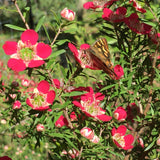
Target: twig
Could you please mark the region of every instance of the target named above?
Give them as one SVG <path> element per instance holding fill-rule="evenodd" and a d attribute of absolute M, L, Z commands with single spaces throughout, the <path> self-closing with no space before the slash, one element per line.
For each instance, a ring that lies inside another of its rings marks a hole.
<path fill-rule="evenodd" d="M 155 11 L 154 13 L 148 2 L 145 0 L 145 3 L 149 9 L 152 14 L 154 18 L 158 23 L 159 25 L 160 23 L 158 19 L 155 14 Z"/>
<path fill-rule="evenodd" d="M 61 24 L 59 28 L 59 29 L 52 42 L 51 45 L 52 46 L 55 42 L 57 38 L 61 32 Z"/>
<path fill-rule="evenodd" d="M 23 16 L 21 11 L 18 5 L 16 0 L 12 0 L 14 3 L 16 7 L 19 14 L 20 14 L 21 18 L 25 25 L 27 29 L 31 29 L 30 28 L 25 19 L 24 16 Z"/>

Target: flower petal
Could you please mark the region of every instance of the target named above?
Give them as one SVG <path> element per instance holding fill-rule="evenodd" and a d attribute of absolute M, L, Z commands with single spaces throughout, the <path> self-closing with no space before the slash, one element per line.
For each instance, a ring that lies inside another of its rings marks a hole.
<path fill-rule="evenodd" d="M 76 107 L 80 107 L 81 109 L 82 105 L 77 101 L 72 101 L 72 102 Z"/>
<path fill-rule="evenodd" d="M 44 80 L 42 80 L 38 85 L 37 90 L 38 88 L 38 91 L 42 92 L 44 94 L 48 93 L 50 86 L 48 82 Z"/>
<path fill-rule="evenodd" d="M 46 62 L 42 60 L 31 60 L 28 66 L 30 68 L 38 67 L 44 64 Z"/>
<path fill-rule="evenodd" d="M 20 72 L 18 71 L 22 71 L 26 69 L 26 66 L 24 62 L 22 62 L 24 61 L 20 59 L 16 59 L 10 58 L 12 59 L 9 59 L 8 63 L 8 67 L 15 71 Z"/>
<path fill-rule="evenodd" d="M 47 102 L 51 104 L 52 104 L 55 98 L 55 94 L 56 96 L 55 91 L 52 90 L 48 92 L 47 97 Z"/>
<path fill-rule="evenodd" d="M 3 44 L 3 48 L 4 52 L 8 55 L 11 55 L 17 52 L 17 42 L 11 41 L 6 41 L 4 45 Z"/>
<path fill-rule="evenodd" d="M 117 132 L 118 134 L 119 132 L 121 136 L 125 135 L 127 129 L 126 126 L 122 125 L 118 127 Z"/>
<path fill-rule="evenodd" d="M 103 114 L 101 115 L 95 116 L 100 120 L 106 122 L 111 120 L 112 118 L 113 117 Z"/>
<path fill-rule="evenodd" d="M 133 135 L 129 134 L 125 136 L 124 137 L 126 147 L 127 146 L 132 144 L 134 140 L 134 139 Z"/>
<path fill-rule="evenodd" d="M 36 50 L 37 48 L 37 55 L 42 58 L 44 59 L 49 57 L 50 56 L 52 51 L 51 47 L 47 44 L 42 43 L 38 43 Z"/>
<path fill-rule="evenodd" d="M 23 43 L 29 44 L 32 43 L 30 44 L 35 45 L 37 43 L 38 37 L 38 33 L 31 29 L 24 31 L 21 36 L 21 39 Z"/>

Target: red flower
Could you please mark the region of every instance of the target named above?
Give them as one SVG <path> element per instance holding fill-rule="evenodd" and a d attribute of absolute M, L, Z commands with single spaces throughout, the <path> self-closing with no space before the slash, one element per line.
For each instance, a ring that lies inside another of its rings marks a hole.
<path fill-rule="evenodd" d="M 131 0 L 129 1 L 130 3 L 133 2 L 133 7 L 138 11 L 142 13 L 145 13 L 147 11 L 141 7 L 136 0 Z"/>
<path fill-rule="evenodd" d="M 79 101 L 73 101 L 73 104 L 81 109 L 87 116 L 92 117 L 99 120 L 105 121 L 109 121 L 113 118 L 111 116 L 105 115 L 105 110 L 103 110 L 100 106 L 100 100 L 101 102 L 104 98 L 104 95 L 102 93 L 98 93 L 94 94 L 93 89 L 91 91 L 81 96 Z"/>
<path fill-rule="evenodd" d="M 51 55 L 52 50 L 50 46 L 41 42 L 42 43 L 37 43 L 38 38 L 38 34 L 33 30 L 29 29 L 29 30 L 24 31 L 21 36 L 21 40 L 18 41 L 18 43 L 13 41 L 6 41 L 4 45 L 3 46 L 4 52 L 8 55 L 10 55 L 11 59 L 9 59 L 8 63 L 8 67 L 15 71 L 22 71 L 26 69 L 27 67 L 31 68 L 38 67 L 45 63 L 43 59 L 45 59 Z"/>
<path fill-rule="evenodd" d="M 119 147 L 125 150 L 131 149 L 133 148 L 132 144 L 134 140 L 133 134 L 132 136 L 131 134 L 125 135 L 127 130 L 127 128 L 123 125 L 119 126 L 117 130 L 115 127 L 113 128 L 111 134 L 112 132 L 112 138 L 115 144 Z"/>
<path fill-rule="evenodd" d="M 55 126 L 60 128 L 64 126 L 68 126 L 68 122 L 66 118 L 65 118 L 62 114 L 56 122 L 55 121 Z"/>
<path fill-rule="evenodd" d="M 125 24 L 134 32 L 142 34 L 146 34 L 150 33 L 150 32 L 152 28 L 153 27 L 149 25 L 144 23 L 140 23 L 138 15 L 136 13 L 132 13 L 129 17 L 124 20 Z"/>
<path fill-rule="evenodd" d="M 61 12 L 61 16 L 66 19 L 70 21 L 73 21 L 75 18 L 75 12 L 73 12 L 73 11 L 66 8 L 64 8 Z"/>
<path fill-rule="evenodd" d="M 122 107 L 118 107 L 114 112 L 114 118 L 118 120 L 119 121 L 124 121 L 126 119 L 127 115 L 127 114 L 124 108 Z"/>
<path fill-rule="evenodd" d="M 114 67 L 114 71 L 117 76 L 116 75 L 116 80 L 120 79 L 124 74 L 124 73 L 123 69 L 121 65 L 117 65 Z"/>
<path fill-rule="evenodd" d="M 124 21 L 125 17 L 125 15 L 127 11 L 125 7 L 121 7 L 117 8 L 116 12 L 114 12 L 108 8 L 104 8 L 102 18 L 108 21 L 110 21 L 114 23 L 118 23 Z"/>
<path fill-rule="evenodd" d="M 55 92 L 53 90 L 49 90 L 50 86 L 48 82 L 44 80 L 42 80 L 38 85 L 38 87 L 34 89 L 34 93 L 28 98 L 27 97 L 26 103 L 35 110 L 43 111 L 44 110 L 48 110 L 49 108 L 49 104 L 50 106 L 53 102 L 55 98 Z"/>
<path fill-rule="evenodd" d="M 0 157 L 0 160 L 13 160 L 11 158 L 7 156 L 2 156 L 4 157 Z"/>

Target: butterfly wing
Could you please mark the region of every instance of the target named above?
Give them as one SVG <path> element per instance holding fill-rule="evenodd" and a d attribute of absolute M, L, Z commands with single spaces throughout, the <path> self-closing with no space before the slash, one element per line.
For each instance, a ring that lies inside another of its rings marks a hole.
<path fill-rule="evenodd" d="M 105 38 L 101 38 L 98 40 L 90 47 L 89 52 L 92 59 L 96 61 L 96 63 L 100 63 L 97 65 L 101 66 L 101 68 L 104 72 L 108 74 L 113 78 L 117 77 L 116 76 L 116 74 L 114 72 L 114 68 L 111 62 L 110 57 L 110 53 L 109 51 L 107 42 Z"/>

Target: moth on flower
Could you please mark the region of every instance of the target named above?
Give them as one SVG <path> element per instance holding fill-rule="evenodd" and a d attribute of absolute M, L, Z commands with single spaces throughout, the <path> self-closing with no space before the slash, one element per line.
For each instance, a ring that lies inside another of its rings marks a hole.
<path fill-rule="evenodd" d="M 68 46 L 73 53 L 75 58 L 80 64 L 82 68 L 89 68 L 93 70 L 102 70 L 109 75 L 112 79 L 116 79 L 117 75 L 115 74 L 113 65 L 110 58 L 110 54 L 107 42 L 108 41 L 104 38 L 100 38 L 92 45 L 84 44 L 80 46 L 80 50 L 76 50 L 78 49 L 71 43 L 68 44 Z"/>

